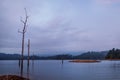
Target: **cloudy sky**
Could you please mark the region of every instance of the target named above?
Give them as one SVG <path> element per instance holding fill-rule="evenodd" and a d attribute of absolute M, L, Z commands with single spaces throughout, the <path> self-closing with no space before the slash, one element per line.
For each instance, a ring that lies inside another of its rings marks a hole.
<path fill-rule="evenodd" d="M 23 25 L 20 21 L 21 16 L 24 20 L 24 8 L 26 8 L 29 16 L 28 23 L 28 25 L 25 40 L 25 47 L 27 47 L 27 40 L 31 38 L 31 52 L 40 53 L 59 52 L 64 51 L 62 52 L 79 51 L 99 51 L 108 50 L 114 47 L 116 48 L 120 48 L 120 0 L 0 0 L 0 52 L 13 53 L 20 53 L 21 49 L 21 41 L 22 35 L 18 33 L 18 29 L 22 31 Z"/>

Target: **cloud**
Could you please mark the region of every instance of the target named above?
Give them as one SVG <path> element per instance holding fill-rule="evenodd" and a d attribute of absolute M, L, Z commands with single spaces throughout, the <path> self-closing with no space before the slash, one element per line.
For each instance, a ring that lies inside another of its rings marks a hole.
<path fill-rule="evenodd" d="M 94 0 L 96 3 L 106 5 L 110 5 L 118 3 L 120 3 L 120 0 Z"/>
<path fill-rule="evenodd" d="M 28 13 L 30 15 L 28 25 L 29 25 L 27 31 L 25 38 L 25 47 L 27 47 L 27 39 L 31 38 L 31 51 L 40 52 L 61 51 L 71 51 L 90 50 L 99 50 L 108 49 L 114 47 L 118 47 L 120 46 L 116 43 L 119 43 L 118 37 L 120 33 L 119 30 L 120 30 L 119 25 L 120 18 L 119 14 L 120 14 L 117 9 L 109 8 L 109 10 L 103 6 L 103 7 L 97 5 L 93 5 L 93 3 L 91 7 L 91 2 L 81 1 L 77 0 L 74 2 L 74 1 L 66 0 L 67 1 L 61 0 L 50 1 L 48 0 L 38 0 L 34 1 L 30 0 L 23 1 L 25 0 L 17 0 L 19 1 L 14 0 L 8 1 L 10 0 L 2 0 L 0 4 L 1 15 L 0 16 L 0 52 L 4 51 L 11 52 L 20 52 L 21 46 L 21 39 L 22 35 L 18 33 L 18 29 L 22 30 L 22 24 L 20 21 L 20 16 L 24 16 L 24 7 L 27 7 Z M 108 5 L 108 4 L 119 3 L 119 1 L 117 0 L 94 0 L 94 2 L 98 4 L 98 3 Z M 73 2 L 75 3 L 73 5 L 72 2 Z M 79 5 L 83 3 L 83 5 Z"/>

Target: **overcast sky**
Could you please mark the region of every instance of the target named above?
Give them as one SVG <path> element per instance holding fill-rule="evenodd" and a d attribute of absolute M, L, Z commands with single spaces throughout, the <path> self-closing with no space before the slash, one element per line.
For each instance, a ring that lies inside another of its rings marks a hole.
<path fill-rule="evenodd" d="M 22 31 L 23 25 L 20 21 L 20 17 L 23 17 L 24 20 L 24 8 L 27 8 L 28 15 L 29 15 L 27 31 L 25 39 L 25 47 L 27 47 L 27 40 L 31 38 L 31 52 L 40 53 L 58 52 L 64 51 L 62 52 L 77 51 L 99 51 L 108 50 L 114 47 L 116 48 L 120 48 L 120 0 L 0 0 L 0 52 L 13 53 L 20 53 L 21 49 L 21 41 L 22 35 L 18 33 L 18 29 Z"/>

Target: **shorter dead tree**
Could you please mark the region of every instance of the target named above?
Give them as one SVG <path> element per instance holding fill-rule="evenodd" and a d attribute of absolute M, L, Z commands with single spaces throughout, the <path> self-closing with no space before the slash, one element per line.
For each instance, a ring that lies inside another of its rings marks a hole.
<path fill-rule="evenodd" d="M 28 61 L 28 66 L 29 66 L 30 54 L 30 39 L 28 39 L 28 59 L 27 57 Z"/>

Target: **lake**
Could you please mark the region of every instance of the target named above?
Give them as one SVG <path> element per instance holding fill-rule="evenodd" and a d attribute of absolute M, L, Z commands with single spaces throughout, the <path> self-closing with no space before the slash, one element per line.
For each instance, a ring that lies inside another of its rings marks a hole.
<path fill-rule="evenodd" d="M 28 70 L 26 61 L 24 61 L 24 68 L 23 73 L 25 77 L 29 77 L 32 80 L 120 80 L 120 61 L 102 61 L 99 63 L 76 63 L 68 62 L 68 60 L 65 60 L 63 64 L 61 60 L 36 60 L 34 61 L 29 61 L 31 62 L 29 68 L 29 70 Z M 16 60 L 1 60 L 0 63 L 0 73 L 1 75 L 8 74 L 15 74 L 20 75 L 20 67 L 19 69 L 18 61 Z"/>

